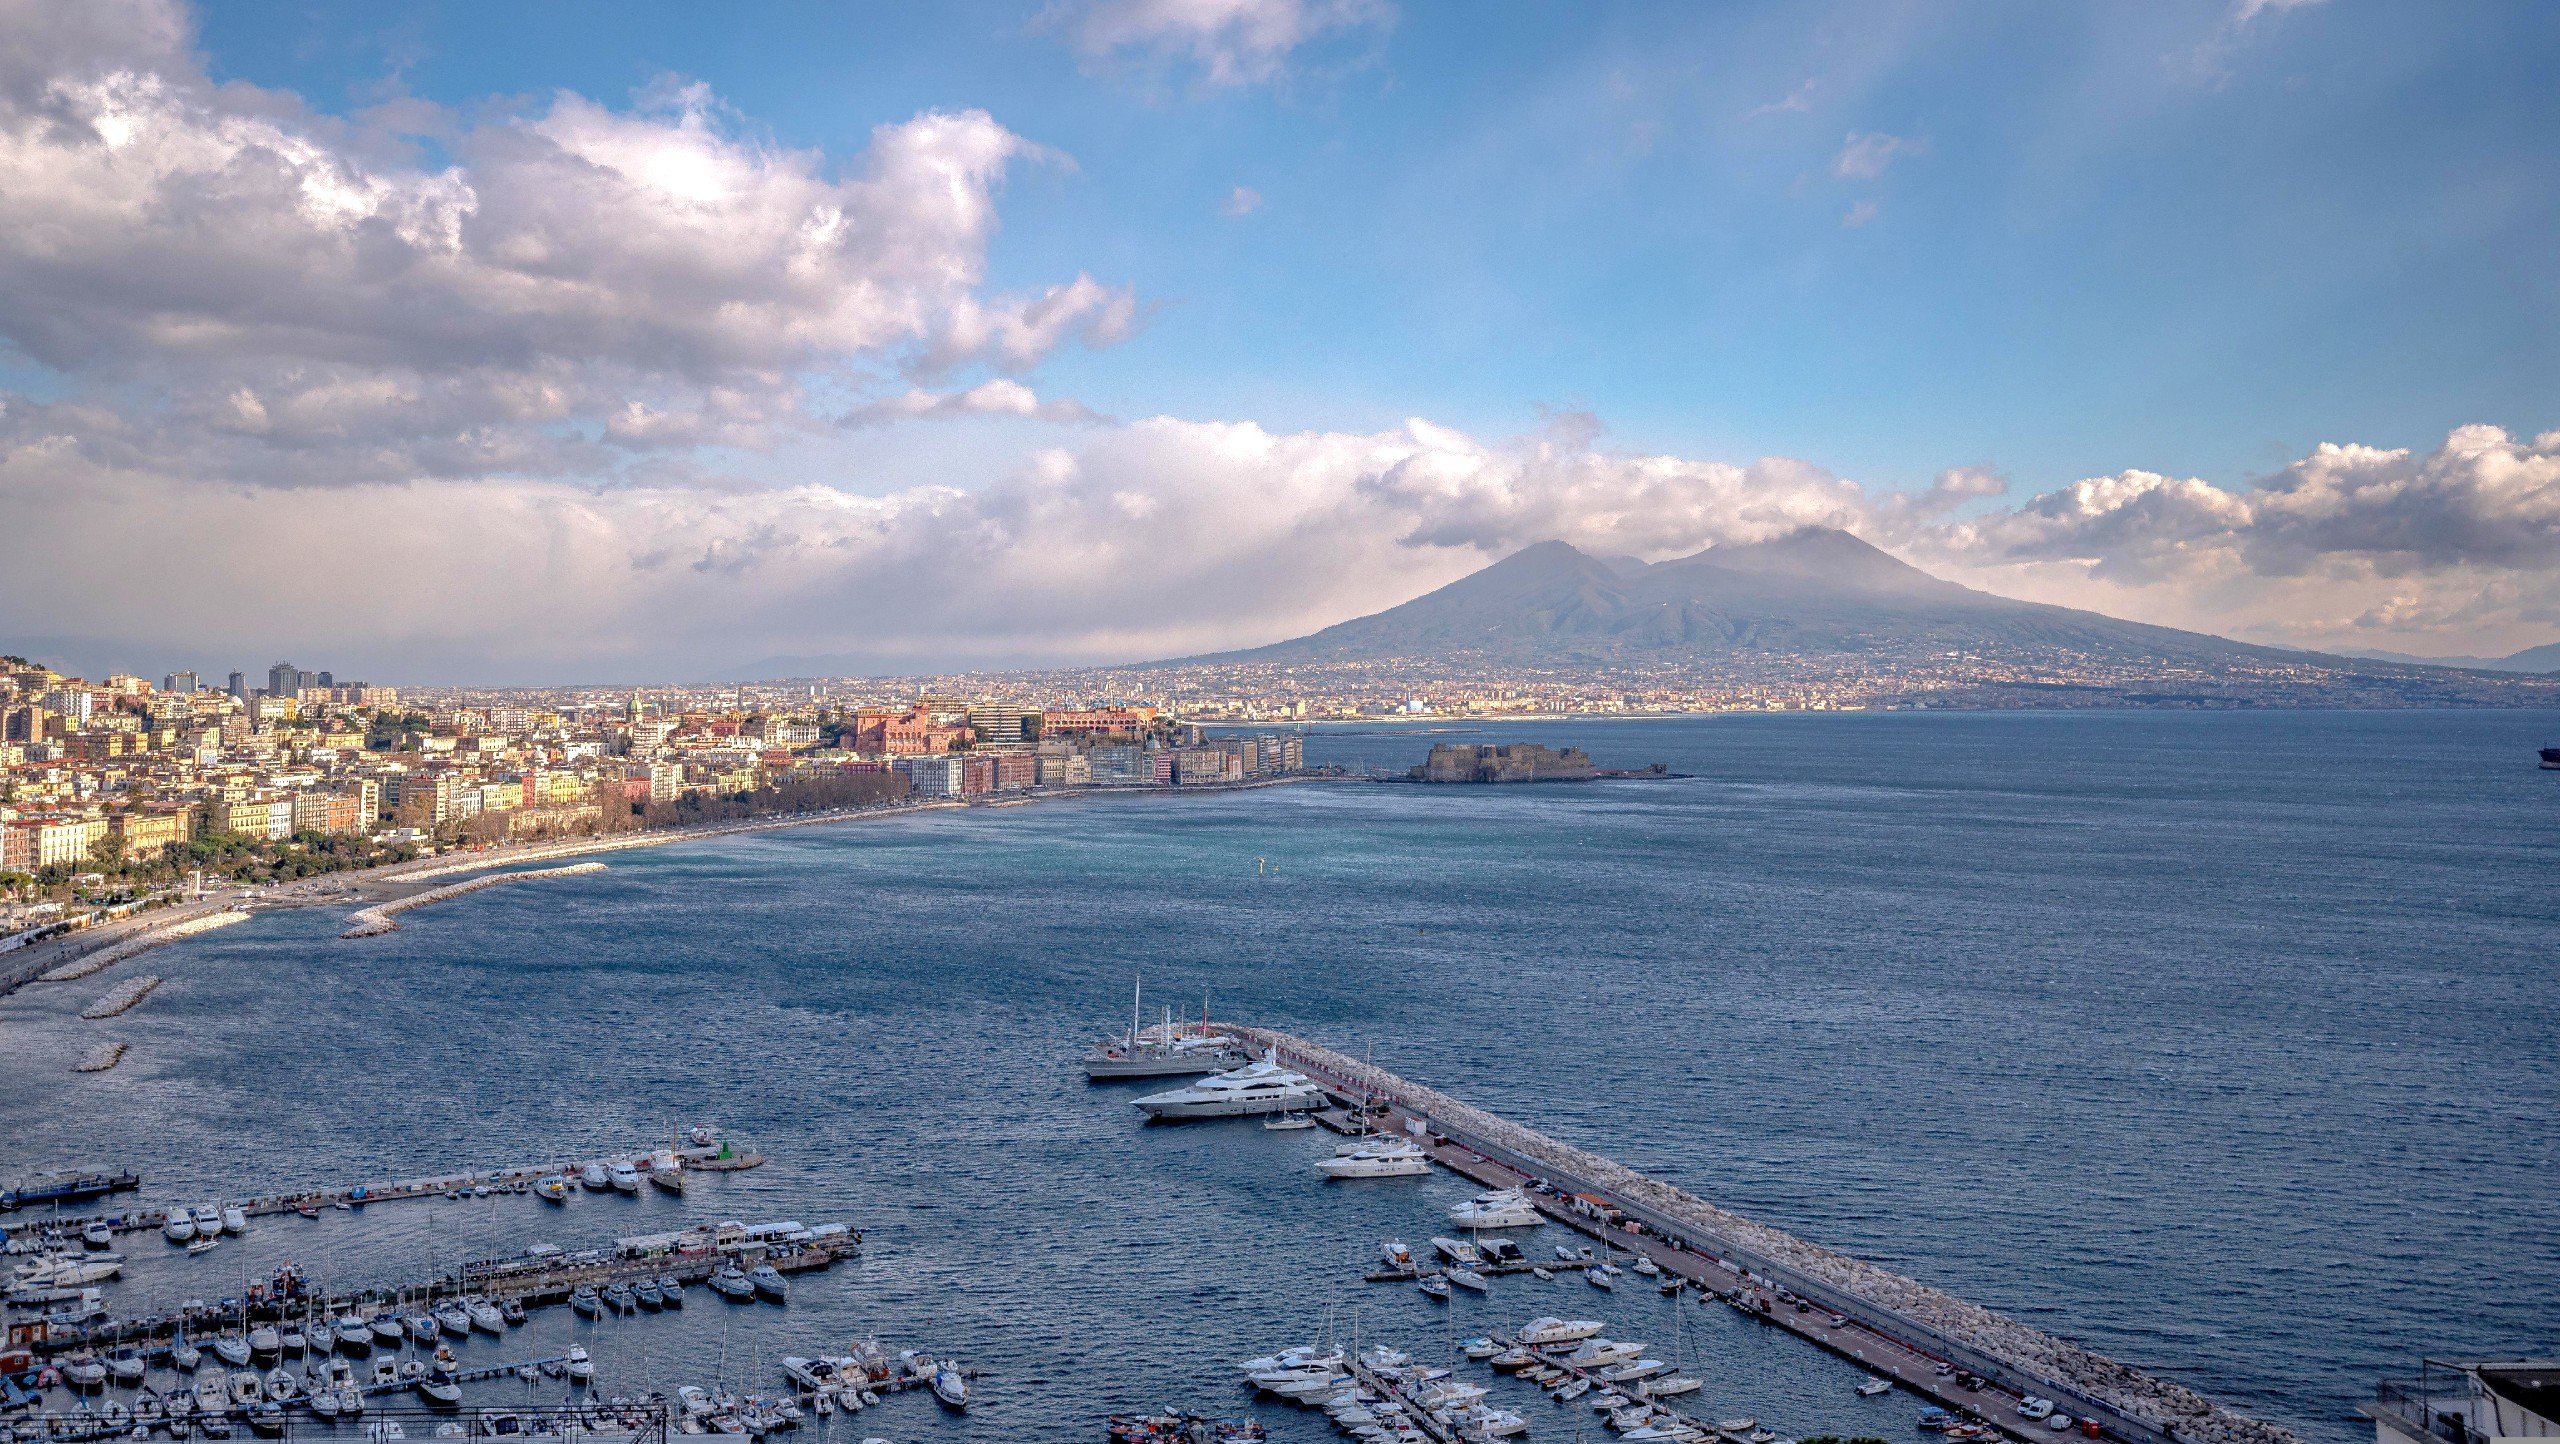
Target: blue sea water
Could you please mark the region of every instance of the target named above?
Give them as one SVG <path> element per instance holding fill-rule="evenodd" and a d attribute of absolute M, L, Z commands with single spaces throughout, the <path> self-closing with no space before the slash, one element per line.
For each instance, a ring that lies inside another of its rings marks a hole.
<path fill-rule="evenodd" d="M 272 914 L 89 980 L 0 999 L 0 1102 L 9 1168 L 104 1160 L 142 1168 L 150 1198 L 196 1200 L 626 1150 L 695 1120 L 721 1123 L 774 1160 L 672 1198 L 433 1202 L 270 1222 L 201 1260 L 134 1237 L 127 1306 L 221 1293 L 288 1257 L 335 1283 L 386 1282 L 542 1238 L 571 1247 L 698 1217 L 852 1222 L 870 1233 L 865 1259 L 800 1283 L 791 1304 L 584 1324 L 554 1310 L 487 1359 L 588 1341 L 613 1387 L 774 1378 L 770 1361 L 867 1335 L 954 1351 L 991 1374 L 965 1422 L 911 1399 L 833 1429 L 848 1436 L 1092 1439 L 1107 1411 L 1169 1403 L 1244 1408 L 1231 1363 L 1330 1330 L 1440 1355 L 1454 1338 L 1547 1311 L 1601 1317 L 1701 1372 L 1700 1412 L 1756 1415 L 1780 1431 L 1909 1434 L 1913 1400 L 1854 1398 L 1857 1371 L 1723 1312 L 1516 1278 L 1450 1306 L 1357 1277 L 1386 1235 L 1421 1242 L 1466 1187 L 1454 1178 L 1323 1186 L 1308 1171 L 1332 1137 L 1231 1124 L 1143 1128 L 1125 1087 L 1087 1087 L 1072 1066 L 1083 1044 L 1125 1020 L 1133 971 L 1162 1002 L 1301 1031 L 1823 1242 L 1933 1282 L 2330 1442 L 2362 1435 L 2353 1404 L 2421 1355 L 2560 1353 L 2560 777 L 2532 766 L 2560 729 L 2552 713 L 1793 716 L 1316 732 L 1310 758 L 1404 766 L 1436 739 L 1576 742 L 1608 765 L 1665 761 L 1692 779 L 1495 790 L 1317 784 L 1215 796 L 1118 798 L 799 829 L 613 856 L 606 873 L 486 891 L 407 915 L 394 935 L 343 941 L 334 910 Z M 127 971 L 170 981 L 112 1024 L 75 1015 Z M 117 1071 L 74 1076 L 67 1065 L 101 1036 L 134 1044 Z M 1520 1388 L 1538 1438 L 1591 1426 Z M 1319 1418 L 1265 1408 L 1277 1439 L 1330 1439 Z"/>

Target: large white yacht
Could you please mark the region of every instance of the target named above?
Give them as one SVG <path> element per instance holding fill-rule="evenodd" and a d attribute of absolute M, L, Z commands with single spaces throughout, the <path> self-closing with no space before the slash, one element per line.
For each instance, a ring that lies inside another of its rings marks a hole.
<path fill-rule="evenodd" d="M 1315 1166 L 1317 1172 L 1330 1179 L 1355 1179 L 1424 1176 L 1432 1171 L 1429 1156 L 1418 1144 L 1403 1138 L 1381 1137 L 1346 1145 L 1334 1156 L 1321 1160 Z"/>
<path fill-rule="evenodd" d="M 1542 1316 L 1528 1322 L 1519 1332 L 1521 1343 L 1540 1348 L 1586 1340 L 1599 1334 L 1604 1326 L 1601 1321 L 1563 1319 L 1553 1316 Z"/>
<path fill-rule="evenodd" d="M 1136 1106 L 1158 1120 L 1181 1120 L 1304 1111 L 1323 1107 L 1326 1100 L 1322 1090 L 1305 1076 L 1286 1070 L 1268 1056 L 1243 1067 L 1214 1075 L 1188 1086 L 1136 1099 Z"/>
<path fill-rule="evenodd" d="M 1520 1189 L 1507 1189 L 1480 1194 L 1453 1207 L 1448 1212 L 1449 1221 L 1459 1226 L 1476 1229 L 1494 1229 L 1538 1226 L 1544 1219 Z"/>

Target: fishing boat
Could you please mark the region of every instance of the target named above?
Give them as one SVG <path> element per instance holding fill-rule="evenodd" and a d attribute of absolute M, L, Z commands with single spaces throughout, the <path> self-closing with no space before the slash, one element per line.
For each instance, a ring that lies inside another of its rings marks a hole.
<path fill-rule="evenodd" d="M 788 1290 L 787 1282 L 778 1270 L 768 1264 L 749 1271 L 747 1276 L 757 1296 L 778 1303 L 787 1302 Z"/>
<path fill-rule="evenodd" d="M 534 1191 L 543 1201 L 554 1204 L 566 1204 L 570 1193 L 570 1183 L 568 1179 L 554 1175 L 543 1177 L 535 1182 Z"/>
<path fill-rule="evenodd" d="M 679 1158 L 671 1148 L 661 1148 L 651 1156 L 647 1177 L 650 1183 L 661 1190 L 681 1196 L 685 1191 L 686 1183 Z"/>
<path fill-rule="evenodd" d="M 960 1367 L 953 1361 L 943 1360 L 932 1375 L 930 1387 L 938 1403 L 955 1412 L 964 1412 L 970 1401 L 969 1385 Z"/>

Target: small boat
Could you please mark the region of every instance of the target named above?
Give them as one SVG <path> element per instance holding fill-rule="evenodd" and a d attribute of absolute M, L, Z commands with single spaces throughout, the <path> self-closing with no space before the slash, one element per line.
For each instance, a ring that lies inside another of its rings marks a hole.
<path fill-rule="evenodd" d="M 935 1369 L 930 1386 L 938 1403 L 956 1412 L 966 1411 L 970 1400 L 969 1386 L 960 1367 L 953 1361 L 945 1360 Z"/>
<path fill-rule="evenodd" d="M 278 1333 L 279 1347 L 282 1353 L 289 1356 L 299 1356 L 305 1354 L 308 1348 L 308 1340 L 300 1325 L 286 1323 Z"/>
<path fill-rule="evenodd" d="M 1661 1268 L 1651 1257 L 1639 1255 L 1632 1265 L 1633 1271 L 1640 1275 L 1650 1277 L 1659 1276 L 1662 1272 Z"/>
<path fill-rule="evenodd" d="M 83 1228 L 80 1235 L 83 1245 L 90 1250 L 105 1250 L 113 1244 L 113 1230 L 103 1221 L 92 1221 Z"/>
<path fill-rule="evenodd" d="M 659 1276 L 657 1282 L 665 1307 L 671 1309 L 681 1309 L 683 1305 L 683 1283 L 673 1273 Z"/>
<path fill-rule="evenodd" d="M 1747 1416 L 1736 1418 L 1730 1418 L 1717 1421 L 1716 1427 L 1719 1432 L 1746 1436 L 1757 1427 L 1757 1419 Z"/>
<path fill-rule="evenodd" d="M 591 1161 L 580 1170 L 579 1179 L 581 1186 L 589 1192 L 602 1192 L 611 1189 L 611 1180 L 605 1164 Z"/>
<path fill-rule="evenodd" d="M 202 1352 L 181 1333 L 174 1340 L 170 1354 L 170 1363 L 173 1369 L 183 1373 L 192 1373 L 202 1361 Z"/>
<path fill-rule="evenodd" d="M 252 1358 L 245 1335 L 217 1335 L 210 1342 L 211 1350 L 221 1362 L 233 1368 L 246 1367 Z"/>
<path fill-rule="evenodd" d="M 724 1298 L 734 1302 L 752 1300 L 755 1295 L 754 1285 L 745 1273 L 732 1264 L 722 1266 L 711 1275 L 708 1281 L 710 1287 Z"/>
<path fill-rule="evenodd" d="M 442 1328 L 433 1315 L 425 1313 L 408 1315 L 403 1321 L 405 1329 L 414 1340 L 421 1343 L 431 1343 L 441 1336 Z"/>
<path fill-rule="evenodd" d="M 90 1392 L 101 1388 L 105 1385 L 108 1375 L 107 1365 L 92 1352 L 84 1350 L 67 1358 L 60 1370 L 64 1383 L 77 1392 Z"/>
<path fill-rule="evenodd" d="M 523 1325 L 527 1321 L 528 1311 L 520 1299 L 511 1297 L 500 1302 L 499 1309 L 504 1323 L 511 1327 Z"/>
<path fill-rule="evenodd" d="M 1594 1266 L 1585 1270 L 1585 1278 L 1592 1286 L 1605 1290 L 1614 1290 L 1614 1282 L 1610 1275 L 1601 1267 Z"/>
<path fill-rule="evenodd" d="M 1453 1267 L 1447 1271 L 1446 1277 L 1451 1284 L 1477 1293 L 1489 1292 L 1489 1281 L 1474 1269 L 1463 1267 Z"/>
<path fill-rule="evenodd" d="M 468 1311 L 457 1300 L 435 1308 L 432 1312 L 442 1332 L 456 1339 L 467 1338 L 472 1330 L 472 1321 Z"/>
<path fill-rule="evenodd" d="M 1592 1382 L 1588 1378 L 1574 1377 L 1556 1389 L 1556 1397 L 1559 1402 L 1571 1402 L 1580 1398 L 1592 1388 Z"/>
<path fill-rule="evenodd" d="M 1446 1301 L 1451 1295 L 1451 1285 L 1444 1274 L 1435 1273 L 1426 1276 L 1419 1280 L 1418 1286 L 1423 1293 L 1436 1300 Z"/>
<path fill-rule="evenodd" d="M 606 1307 L 616 1314 L 626 1314 L 634 1311 L 637 1306 L 631 1289 L 627 1284 L 618 1281 L 607 1284 L 602 1291 L 602 1298 Z"/>
<path fill-rule="evenodd" d="M 1277 1114 L 1266 1119 L 1260 1126 L 1266 1131 L 1294 1131 L 1317 1127 L 1315 1120 L 1302 1113 Z"/>
<path fill-rule="evenodd" d="M 750 1271 L 747 1276 L 757 1296 L 778 1303 L 787 1302 L 788 1288 L 787 1282 L 777 1269 L 767 1263 Z"/>
<path fill-rule="evenodd" d="M 1385 1266 L 1391 1269 L 1409 1270 L 1415 1267 L 1414 1257 L 1409 1247 L 1399 1240 L 1390 1239 L 1382 1242 L 1381 1253 Z"/>
<path fill-rule="evenodd" d="M 136 1350 L 126 1346 L 108 1355 L 105 1361 L 110 1379 L 119 1386 L 132 1387 L 142 1383 L 147 1369 L 147 1363 Z"/>
<path fill-rule="evenodd" d="M 374 1340 L 374 1331 L 362 1320 L 350 1315 L 334 1319 L 330 1328 L 337 1348 L 350 1356 L 362 1356 L 370 1353 Z"/>
<path fill-rule="evenodd" d="M 572 1381 L 582 1383 L 589 1381 L 593 1374 L 593 1364 L 590 1354 L 581 1346 L 572 1346 L 565 1358 L 566 1375 Z"/>
<path fill-rule="evenodd" d="M 545 1202 L 556 1204 L 566 1204 L 570 1191 L 569 1179 L 554 1175 L 538 1179 L 533 1186 L 535 1194 Z"/>
<path fill-rule="evenodd" d="M 439 1367 L 424 1374 L 414 1382 L 413 1388 L 428 1408 L 438 1410 L 453 1410 L 459 1407 L 461 1400 L 460 1386 L 449 1371 Z"/>
<path fill-rule="evenodd" d="M 500 1335 L 505 1332 L 506 1322 L 499 1310 L 485 1300 L 475 1296 L 464 1300 L 463 1305 L 472 1326 L 492 1335 Z"/>
<path fill-rule="evenodd" d="M 608 1183 L 614 1191 L 635 1195 L 639 1192 L 640 1184 L 638 1173 L 629 1162 L 617 1161 L 608 1166 Z"/>
<path fill-rule="evenodd" d="M 214 1237 L 198 1236 L 185 1245 L 185 1253 L 190 1256 L 197 1256 L 214 1251 L 218 1246 L 218 1240 Z"/>
<path fill-rule="evenodd" d="M 1552 1282 L 1555 1276 L 1553 1271 L 1543 1265 L 1536 1265 L 1531 1268 L 1532 1275 L 1541 1281 Z"/>
<path fill-rule="evenodd" d="M 1871 1377 L 1856 1387 L 1856 1393 L 1863 1397 L 1874 1397 L 1887 1393 L 1892 1385 L 1883 1378 Z"/>
<path fill-rule="evenodd" d="M 664 1309 L 663 1293 L 653 1279 L 641 1279 L 632 1286 L 631 1293 L 634 1301 L 642 1311 L 658 1312 Z"/>
<path fill-rule="evenodd" d="M 406 1336 L 405 1325 L 395 1312 L 385 1311 L 367 1318 L 366 1325 L 379 1345 L 399 1345 Z"/>
<path fill-rule="evenodd" d="M 274 1326 L 262 1324 L 250 1331 L 247 1340 L 253 1358 L 273 1358 L 281 1353 L 281 1335 Z"/>
<path fill-rule="evenodd" d="M 567 1300 L 575 1312 L 583 1316 L 594 1317 L 602 1312 L 603 1305 L 598 1291 L 591 1285 L 582 1284 L 572 1290 Z"/>
<path fill-rule="evenodd" d="M 248 1226 L 245 1211 L 238 1206 L 225 1206 L 218 1217 L 225 1231 L 234 1234 L 244 1234 Z"/>

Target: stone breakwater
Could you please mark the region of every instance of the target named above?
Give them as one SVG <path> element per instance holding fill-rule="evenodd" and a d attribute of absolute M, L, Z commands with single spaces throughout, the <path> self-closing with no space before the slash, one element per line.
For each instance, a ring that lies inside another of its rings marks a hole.
<path fill-rule="evenodd" d="M 99 998 L 82 1011 L 83 1019 L 98 1020 L 116 1017 L 136 1006 L 163 982 L 158 975 L 147 975 L 126 980 Z"/>
<path fill-rule="evenodd" d="M 1770 1263 L 1826 1286 L 1895 1321 L 1901 1319 L 2034 1378 L 2063 1386 L 2164 1434 L 2203 1444 L 2303 1444 L 2291 1431 L 2223 1407 L 2180 1384 L 2163 1380 L 1943 1291 L 1724 1210 L 1688 1192 L 1293 1035 L 1231 1023 L 1223 1031 L 1394 1103 L 1454 1135 L 1469 1135 L 1678 1225 L 1690 1244 Z"/>
<path fill-rule="evenodd" d="M 603 872 L 607 866 L 600 862 L 584 862 L 556 868 L 496 873 L 449 885 L 361 910 L 353 915 L 354 924 L 340 936 L 347 938 L 372 936 L 396 930 L 395 914 L 499 885 L 529 880 Z"/>
<path fill-rule="evenodd" d="M 82 1073 L 104 1072 L 114 1068 L 126 1055 L 129 1045 L 122 1041 L 110 1041 L 98 1045 L 84 1054 L 81 1060 L 73 1065 L 72 1071 Z"/>
<path fill-rule="evenodd" d="M 39 975 L 38 981 L 61 982 L 81 979 L 156 947 L 218 928 L 245 921 L 250 914 L 238 911 L 223 911 L 185 919 L 152 929 Z"/>

